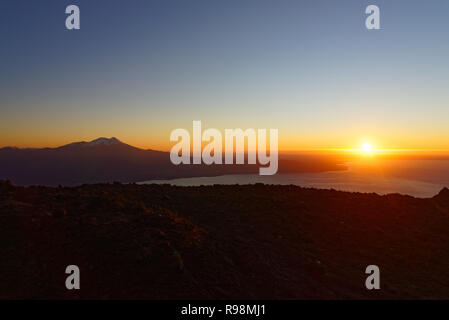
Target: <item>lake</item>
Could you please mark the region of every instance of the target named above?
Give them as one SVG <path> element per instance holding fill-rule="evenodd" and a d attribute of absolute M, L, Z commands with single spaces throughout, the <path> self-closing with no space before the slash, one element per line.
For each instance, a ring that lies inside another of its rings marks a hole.
<path fill-rule="evenodd" d="M 334 171 L 315 173 L 304 173 L 278 174 L 271 176 L 249 175 L 228 175 L 212 177 L 199 177 L 168 180 L 156 180 L 146 181 L 141 183 L 170 184 L 180 186 L 192 186 L 222 184 L 252 184 L 257 183 L 287 185 L 291 184 L 306 187 L 356 192 L 374 192 L 379 194 L 398 193 L 411 195 L 417 197 L 431 197 L 435 195 L 444 187 L 449 185 L 449 160 L 371 160 L 346 163 L 349 169 L 344 171 Z"/>

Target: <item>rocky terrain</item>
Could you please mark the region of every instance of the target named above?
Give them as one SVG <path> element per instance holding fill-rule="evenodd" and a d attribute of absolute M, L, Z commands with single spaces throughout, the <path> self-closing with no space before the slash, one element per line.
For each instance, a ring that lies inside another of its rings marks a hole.
<path fill-rule="evenodd" d="M 65 299 L 349 299 L 406 299 L 449 298 L 449 189 L 444 189 L 432 199 L 418 199 L 397 194 L 384 196 L 300 188 L 295 186 L 248 185 L 237 186 L 177 187 L 166 185 L 107 184 L 87 185 L 72 188 L 16 187 L 8 182 L 0 182 L 0 298 Z M 366 290 L 365 285 L 365 267 L 372 264 L 379 265 L 381 273 L 381 290 Z M 79 266 L 81 273 L 81 290 L 66 290 L 65 285 L 65 267 L 72 264 Z"/>

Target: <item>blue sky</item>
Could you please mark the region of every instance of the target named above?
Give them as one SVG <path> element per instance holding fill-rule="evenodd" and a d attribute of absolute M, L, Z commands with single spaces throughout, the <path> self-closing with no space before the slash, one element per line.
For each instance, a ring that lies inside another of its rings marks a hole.
<path fill-rule="evenodd" d="M 171 1 L 135 0 L 43 1 L 3 0 L 0 4 L 0 115 L 0 145 L 41 146 L 105 136 L 115 136 L 137 146 L 168 149 L 170 130 L 180 127 L 190 128 L 193 120 L 202 120 L 206 127 L 229 128 L 279 128 L 280 148 L 290 149 L 350 147 L 367 138 L 385 148 L 449 148 L 449 1 L 377 1 L 209 0 Z M 65 30 L 65 6 L 77 4 L 81 11 L 81 31 Z M 381 10 L 381 30 L 366 30 L 364 9 L 370 4 L 378 5 Z"/>

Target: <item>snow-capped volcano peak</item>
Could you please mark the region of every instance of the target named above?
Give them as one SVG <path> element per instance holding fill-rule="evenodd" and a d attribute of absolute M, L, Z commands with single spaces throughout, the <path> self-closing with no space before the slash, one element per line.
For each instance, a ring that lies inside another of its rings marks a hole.
<path fill-rule="evenodd" d="M 127 146 L 131 148 L 133 148 L 132 147 L 126 144 L 121 142 L 121 141 L 114 137 L 110 138 L 101 137 L 96 139 L 89 142 L 81 141 L 83 142 L 76 142 L 65 145 L 58 148 L 56 149 L 67 149 L 88 148 L 101 147 L 108 146 Z"/>
<path fill-rule="evenodd" d="M 110 138 L 101 137 L 87 143 L 88 146 L 108 145 L 122 144 L 121 143 L 121 141 L 114 137 Z"/>

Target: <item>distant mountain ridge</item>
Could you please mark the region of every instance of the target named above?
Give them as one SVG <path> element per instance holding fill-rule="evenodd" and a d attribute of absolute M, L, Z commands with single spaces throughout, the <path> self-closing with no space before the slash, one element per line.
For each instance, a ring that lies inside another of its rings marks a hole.
<path fill-rule="evenodd" d="M 10 180 L 17 185 L 42 185 L 53 186 L 62 185 L 69 186 L 116 181 L 124 183 L 137 182 L 156 179 L 167 179 L 204 176 L 215 176 L 229 174 L 258 174 L 259 165 L 173 165 L 170 160 L 169 152 L 150 150 L 143 150 L 127 144 L 114 137 L 109 138 L 101 137 L 88 142 L 83 141 L 67 144 L 56 148 L 24 149 L 12 147 L 0 148 L 0 179 Z M 281 159 L 279 163 L 279 172 L 311 172 L 337 170 L 344 169 L 335 163 L 310 159 L 286 160 Z"/>
<path fill-rule="evenodd" d="M 99 138 L 88 142 L 75 142 L 55 148 L 27 149 L 13 148 L 9 147 L 0 149 L 0 177 L 10 180 L 20 185 L 75 185 L 87 183 L 116 181 L 125 182 L 138 181 L 142 178 L 152 178 L 156 176 L 160 178 L 169 177 L 168 157 L 168 153 L 149 150 L 144 150 L 133 147 L 122 142 L 116 138 Z M 162 176 L 157 176 L 159 171 Z"/>

